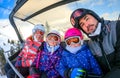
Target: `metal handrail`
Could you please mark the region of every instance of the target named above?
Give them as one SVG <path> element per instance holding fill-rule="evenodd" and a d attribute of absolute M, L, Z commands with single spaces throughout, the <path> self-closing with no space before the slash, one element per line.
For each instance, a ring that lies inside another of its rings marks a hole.
<path fill-rule="evenodd" d="M 5 54 L 10 51 L 6 51 L 8 52 L 4 52 L 4 55 L 6 60 L 14 71 L 17 75 L 19 78 L 24 78 L 21 73 L 19 73 L 17 69 L 15 67 L 10 61 L 8 58 L 9 57 Z"/>

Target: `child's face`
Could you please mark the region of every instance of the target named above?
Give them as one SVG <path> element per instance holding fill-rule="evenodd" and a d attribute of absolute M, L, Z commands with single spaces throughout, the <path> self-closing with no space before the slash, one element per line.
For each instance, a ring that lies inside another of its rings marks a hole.
<path fill-rule="evenodd" d="M 34 34 L 34 38 L 36 38 L 36 40 L 40 42 L 43 41 L 44 33 L 44 32 L 40 30 L 36 30 L 36 32 Z"/>
<path fill-rule="evenodd" d="M 71 47 L 76 47 L 81 46 L 81 40 L 79 36 L 72 36 L 74 37 L 70 37 L 65 40 L 67 46 L 68 45 Z"/>
<path fill-rule="evenodd" d="M 49 34 L 47 37 L 47 41 L 50 46 L 55 46 L 59 43 L 60 39 L 60 37 L 54 34 Z"/>

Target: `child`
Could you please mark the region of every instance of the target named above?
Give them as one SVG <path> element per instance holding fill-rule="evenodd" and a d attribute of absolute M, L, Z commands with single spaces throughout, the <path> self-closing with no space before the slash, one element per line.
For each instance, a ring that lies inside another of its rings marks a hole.
<path fill-rule="evenodd" d="M 54 30 L 50 32 L 46 37 L 46 42 L 43 44 L 43 48 L 41 52 L 40 51 L 38 55 L 37 56 L 37 57 L 34 62 L 32 66 L 30 71 L 30 75 L 29 78 L 32 78 L 30 77 L 35 78 L 60 78 L 60 76 L 58 72 L 55 68 L 57 64 L 57 63 L 59 60 L 61 56 L 62 48 L 60 46 L 61 39 L 60 34 L 56 31 Z M 36 65 L 36 69 L 33 69 L 38 71 L 36 72 L 34 72 L 32 68 L 35 67 Z M 39 71 L 37 69 L 38 67 Z"/>
<path fill-rule="evenodd" d="M 21 74 L 25 77 L 28 75 L 29 75 L 29 68 L 33 62 L 36 57 L 36 56 L 40 49 L 41 45 L 43 41 L 45 30 L 44 26 L 40 24 L 39 24 L 35 26 L 32 31 L 33 35 L 27 38 L 26 42 L 25 43 L 24 47 L 20 53 L 17 58 L 17 60 L 15 64 L 15 67 L 19 70 Z"/>
<path fill-rule="evenodd" d="M 91 75 L 97 75 L 98 77 L 101 76 L 102 73 L 100 68 L 96 61 L 91 53 L 91 52 L 86 44 L 83 44 L 83 36 L 79 29 L 73 28 L 71 28 L 66 31 L 64 39 L 65 39 L 66 46 L 62 53 L 62 57 L 57 67 L 56 68 L 59 72 L 62 77 L 69 78 L 80 78 L 89 77 Z"/>

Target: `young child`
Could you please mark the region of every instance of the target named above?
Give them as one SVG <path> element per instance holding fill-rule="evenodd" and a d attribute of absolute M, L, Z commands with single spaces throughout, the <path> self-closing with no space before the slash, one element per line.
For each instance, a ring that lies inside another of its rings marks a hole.
<path fill-rule="evenodd" d="M 61 39 L 59 32 L 58 32 L 54 30 L 52 31 L 48 34 L 47 33 L 46 40 L 46 41 L 43 45 L 42 51 L 38 53 L 40 54 L 37 55 L 37 57 L 34 62 L 31 68 L 30 72 L 30 74 L 29 78 L 61 78 L 58 72 L 55 68 L 56 68 L 57 63 L 61 57 L 61 55 L 62 49 L 60 45 Z M 35 67 L 37 68 L 35 69 L 33 70 L 32 68 Z M 35 72 L 33 71 L 35 70 Z M 37 73 L 36 71 L 37 69 Z"/>
<path fill-rule="evenodd" d="M 89 75 L 94 75 L 95 77 L 99 76 L 97 77 L 101 76 L 102 73 L 100 68 L 96 61 L 91 53 L 91 52 L 86 44 L 83 44 L 83 36 L 79 29 L 73 28 L 71 28 L 66 31 L 64 39 L 65 39 L 66 46 L 62 53 L 62 57 L 57 67 L 56 68 L 59 72 L 62 77 L 69 78 L 84 78 L 89 77 L 93 78 L 94 77 Z"/>
<path fill-rule="evenodd" d="M 17 60 L 15 64 L 15 67 L 19 70 L 21 74 L 25 77 L 28 75 L 29 75 L 29 68 L 33 62 L 36 57 L 36 56 L 40 49 L 41 45 L 43 41 L 45 30 L 44 26 L 40 24 L 37 25 L 33 28 L 32 33 L 33 33 L 32 36 L 31 36 L 26 39 L 24 47 L 20 53 L 17 58 Z"/>

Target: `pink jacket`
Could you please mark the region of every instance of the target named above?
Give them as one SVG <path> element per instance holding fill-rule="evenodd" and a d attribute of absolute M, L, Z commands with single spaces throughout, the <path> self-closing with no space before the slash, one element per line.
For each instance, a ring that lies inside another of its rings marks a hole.
<path fill-rule="evenodd" d="M 18 56 L 18 57 L 17 61 L 15 65 L 17 66 L 15 67 L 19 66 L 26 67 L 30 67 L 34 60 L 38 52 L 40 52 L 39 49 L 40 51 L 39 47 L 42 45 L 40 43 L 36 42 L 32 39 L 32 36 L 28 37 L 25 43 L 24 47 Z"/>

